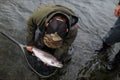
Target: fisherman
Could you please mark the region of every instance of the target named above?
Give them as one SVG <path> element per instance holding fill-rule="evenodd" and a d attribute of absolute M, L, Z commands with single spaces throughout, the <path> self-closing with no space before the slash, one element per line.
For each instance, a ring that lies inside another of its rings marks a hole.
<path fill-rule="evenodd" d="M 31 16 L 28 21 L 27 26 L 27 47 L 26 47 L 28 51 L 32 52 L 32 48 L 35 47 L 36 47 L 47 52 L 48 52 L 53 55 L 59 60 L 63 63 L 65 63 L 71 60 L 71 56 L 68 54 L 68 50 L 71 45 L 75 39 L 75 38 L 77 34 L 77 28 L 76 23 L 78 22 L 78 18 L 72 10 L 66 7 L 59 5 L 45 5 L 40 7 L 31 15 Z M 38 28 L 39 30 L 39 34 L 36 39 L 36 32 Z"/>
<path fill-rule="evenodd" d="M 111 46 L 118 42 L 120 42 L 120 0 L 119 2 L 115 9 L 114 14 L 117 18 L 118 16 L 118 18 L 115 24 L 114 23 L 114 27 L 112 27 L 110 31 L 108 33 L 103 39 L 103 44 L 101 48 L 98 53 L 100 55 L 107 54 L 107 51 L 111 49 Z M 120 62 L 120 49 L 119 51 L 115 56 L 113 60 L 113 61 L 110 62 L 110 64 L 109 68 L 106 68 L 111 71 L 116 71 L 114 70 L 118 69 Z"/>

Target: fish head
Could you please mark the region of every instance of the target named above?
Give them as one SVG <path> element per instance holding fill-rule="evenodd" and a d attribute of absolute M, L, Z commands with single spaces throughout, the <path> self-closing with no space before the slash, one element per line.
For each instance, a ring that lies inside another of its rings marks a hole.
<path fill-rule="evenodd" d="M 52 66 L 60 68 L 64 67 L 63 66 L 63 64 L 61 62 L 57 61 L 51 61 Z"/>

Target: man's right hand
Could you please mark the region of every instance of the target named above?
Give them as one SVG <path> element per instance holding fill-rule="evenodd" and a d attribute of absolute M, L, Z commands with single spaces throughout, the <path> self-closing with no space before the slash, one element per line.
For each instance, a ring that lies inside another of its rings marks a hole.
<path fill-rule="evenodd" d="M 115 9 L 114 14 L 116 17 L 120 17 L 120 5 L 117 5 Z"/>
<path fill-rule="evenodd" d="M 32 52 L 33 46 L 26 46 L 26 49 L 31 52 Z"/>

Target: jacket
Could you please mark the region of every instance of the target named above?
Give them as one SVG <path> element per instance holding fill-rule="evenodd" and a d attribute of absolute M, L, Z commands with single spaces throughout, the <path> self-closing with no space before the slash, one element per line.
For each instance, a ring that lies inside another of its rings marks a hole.
<path fill-rule="evenodd" d="M 72 10 L 66 7 L 59 5 L 50 5 L 52 6 L 48 5 L 43 5 L 45 6 L 42 6 L 36 9 L 30 17 L 27 23 L 27 38 L 26 36 L 27 41 L 27 45 L 30 46 L 34 46 L 35 36 L 36 29 L 37 29 L 38 27 L 41 32 L 45 32 L 45 23 L 50 20 L 50 18 L 54 15 L 58 13 L 61 13 L 67 16 L 69 20 L 69 29 L 73 26 L 78 22 L 78 18 Z M 55 53 L 56 53 L 60 56 L 62 54 L 67 52 L 69 48 L 69 47 L 73 42 L 74 41 L 77 34 L 77 28 L 71 31 L 69 30 L 68 34 L 64 39 L 64 40 L 63 44 L 60 48 L 56 49 Z"/>

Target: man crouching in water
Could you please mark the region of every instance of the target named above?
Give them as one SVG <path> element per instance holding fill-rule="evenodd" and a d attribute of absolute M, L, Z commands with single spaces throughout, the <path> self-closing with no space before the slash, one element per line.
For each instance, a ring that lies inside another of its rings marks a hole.
<path fill-rule="evenodd" d="M 28 51 L 32 52 L 32 48 L 35 47 L 39 48 L 40 49 L 48 52 L 53 55 L 64 64 L 65 63 L 71 60 L 71 56 L 67 53 L 69 48 L 75 39 L 75 38 L 77 34 L 77 28 L 76 23 L 78 22 L 78 18 L 72 10 L 66 7 L 59 5 L 54 5 L 50 6 L 43 6 L 38 8 L 31 16 L 28 21 L 27 25 L 27 47 L 26 47 Z M 35 35 L 37 29 L 39 29 L 40 33 L 36 40 L 35 38 L 36 33 Z"/>

